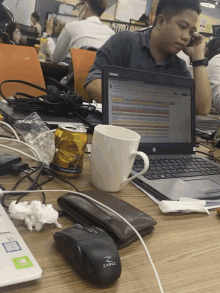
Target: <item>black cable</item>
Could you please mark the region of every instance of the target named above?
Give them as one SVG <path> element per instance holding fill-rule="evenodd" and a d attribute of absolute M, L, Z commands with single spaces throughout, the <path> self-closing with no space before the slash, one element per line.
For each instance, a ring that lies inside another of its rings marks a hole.
<path fill-rule="evenodd" d="M 47 183 L 53 180 L 54 178 L 55 177 L 60 180 L 70 185 L 78 192 L 80 192 L 79 191 L 76 186 L 63 178 L 60 177 L 60 176 L 49 169 L 44 167 L 44 164 L 41 165 L 40 162 L 36 168 L 35 166 L 33 171 L 32 169 L 32 172 L 27 174 L 18 180 L 11 190 L 12 191 L 14 191 L 25 178 L 28 178 L 32 183 L 30 187 L 25 191 L 21 193 L 14 193 L 10 196 L 16 196 L 20 195 L 16 202 L 16 205 L 20 200 L 20 199 L 27 195 L 29 190 L 33 190 L 36 188 L 42 189 L 41 185 L 42 186 Z M 43 170 L 47 172 L 47 175 L 51 176 L 50 178 L 39 184 L 38 182 L 37 182 L 39 178 L 43 171 Z M 2 201 L 1 199 L 2 205 L 2 206 L 8 210 L 8 206 L 5 203 L 5 201 L 6 197 L 11 194 L 10 193 L 9 193 L 2 195 Z M 47 203 L 46 202 L 46 197 L 44 192 L 42 190 L 43 200 L 43 204 Z M 38 173 L 37 175 L 34 179 L 30 176 L 37 172 L 38 170 Z M 58 213 L 61 215 L 63 215 L 62 211 Z"/>
<path fill-rule="evenodd" d="M 3 124 L 0 124 L 0 125 L 4 131 L 8 132 L 9 133 L 14 135 L 15 134 L 8 129 L 9 128 L 5 128 Z"/>
<path fill-rule="evenodd" d="M 19 92 L 16 92 L 13 97 L 17 100 L 21 99 L 19 98 L 21 97 L 17 97 L 17 95 L 26 97 L 31 99 L 34 98 L 34 97 L 28 94 Z"/>
<path fill-rule="evenodd" d="M 15 185 L 13 186 L 11 190 L 13 191 L 18 187 L 21 182 L 22 181 L 26 178 L 28 177 L 29 178 L 30 177 L 32 179 L 30 176 L 35 173 L 38 172 L 36 171 L 40 169 L 37 169 L 33 171 L 29 174 L 27 174 L 17 181 Z M 16 196 L 18 195 L 16 194 L 15 194 Z"/>
<path fill-rule="evenodd" d="M 15 139 L 13 138 L 15 137 L 12 137 L 4 135 L 0 135 L 0 137 L 5 138 Z"/>
<path fill-rule="evenodd" d="M 53 180 L 55 176 L 52 176 L 52 177 L 41 183 L 38 185 L 42 186 L 47 183 Z"/>
<path fill-rule="evenodd" d="M 39 166 L 29 174 L 27 174 L 17 181 L 15 185 L 12 187 L 11 191 L 14 191 L 18 186 L 21 182 L 22 181 L 29 176 L 33 174 L 38 171 L 41 167 L 39 163 Z M 10 194 L 8 193 L 6 194 L 5 194 L 2 196 L 1 203 L 4 208 L 8 209 L 8 207 L 5 203 L 5 201 L 6 197 L 10 195 L 13 196 L 17 196 L 21 194 L 22 193 L 14 193 Z M 45 195 L 46 194 L 42 195 L 45 196 Z M 25 194 L 27 194 L 26 192 Z"/>
<path fill-rule="evenodd" d="M 38 169 L 34 171 L 29 174 L 27 174 L 22 178 L 18 181 L 12 189 L 13 190 L 15 190 L 17 187 L 21 182 L 23 180 L 26 178 L 27 178 L 31 181 L 34 182 L 34 179 L 30 176 L 34 173 L 37 172 Z M 43 198 L 43 199 L 42 203 L 45 204 L 46 202 L 46 196 L 44 192 L 42 192 Z M 42 190 L 41 185 L 42 184 L 38 184 L 36 181 L 36 187 L 37 187 Z M 19 194 L 14 194 L 17 195 Z"/>
<path fill-rule="evenodd" d="M 208 153 L 207 153 L 200 151 L 196 151 L 196 153 L 200 153 L 205 155 L 213 159 L 214 159 L 214 156 Z"/>
<path fill-rule="evenodd" d="M 49 172 L 46 174 L 50 175 L 50 174 L 60 180 L 68 184 L 74 188 L 78 193 L 79 191 L 76 186 L 68 181 L 61 177 L 57 174 L 55 173 L 51 170 L 47 168 L 44 168 L 44 172 L 45 171 Z"/>
<path fill-rule="evenodd" d="M 44 164 L 42 164 L 38 173 L 32 184 L 27 190 L 28 192 L 28 190 L 32 190 L 36 188 L 35 187 L 40 176 L 43 170 L 44 166 Z M 26 191 L 25 193 L 24 193 L 17 199 L 16 204 L 20 201 L 20 199 L 24 197 L 27 193 Z"/>
<path fill-rule="evenodd" d="M 210 146 L 208 146 L 202 142 L 198 140 L 196 142 L 203 146 L 207 148 L 213 153 L 215 150 L 215 146 L 213 150 Z"/>
<path fill-rule="evenodd" d="M 57 94 L 49 90 L 36 85 L 22 80 L 7 80 L 3 81 L 0 85 L 0 94 L 3 98 L 4 99 L 10 104 L 12 101 L 10 99 L 6 98 L 2 91 L 2 88 L 3 84 L 8 83 L 19 83 L 24 84 L 39 90 L 57 97 L 58 98 L 59 98 L 61 97 Z"/>

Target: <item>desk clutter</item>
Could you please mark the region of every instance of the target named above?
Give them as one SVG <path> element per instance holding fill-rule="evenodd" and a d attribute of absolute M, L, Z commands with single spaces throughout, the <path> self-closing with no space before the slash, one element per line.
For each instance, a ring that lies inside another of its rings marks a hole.
<path fill-rule="evenodd" d="M 14 128 L 0 120 L 0 125 L 10 128 L 16 139 L 0 137 L 0 141 L 13 141 L 26 146 L 34 153 L 31 157 L 29 154 L 22 153 L 38 163 L 39 167 L 27 167 L 26 172 L 27 172 L 11 190 L 4 190 L 4 186 L 1 187 L 2 191 L 0 192 L 2 205 L 1 206 L 8 210 L 12 218 L 22 219 L 29 230 L 41 232 L 46 224 L 53 224 L 60 229 L 63 227 L 59 224 L 58 213 L 70 217 L 76 224 L 74 226 L 58 231 L 54 233 L 54 241 L 58 250 L 70 263 L 73 267 L 75 272 L 79 274 L 82 278 L 98 287 L 103 285 L 108 286 L 120 279 L 122 268 L 119 251 L 137 240 L 154 231 L 154 226 L 158 223 L 152 217 L 110 193 L 97 189 L 87 190 L 80 192 L 77 187 L 65 179 L 65 176 L 61 176 L 50 169 L 47 162 L 43 163 L 39 152 L 36 147 L 37 143 L 31 145 L 27 139 L 25 144 L 19 137 Z M 172 201 L 165 204 L 162 200 L 160 206 L 162 212 L 193 211 L 199 211 L 209 213 L 204 206 L 206 202 L 189 199 L 184 199 L 178 202 Z M 41 186 L 47 182 L 51 181 L 55 177 L 62 181 L 69 183 L 77 191 L 67 190 L 42 190 Z M 50 204 L 46 204 L 45 192 L 62 192 L 64 195 L 59 196 L 57 200 L 58 205 L 62 211 L 57 212 Z M 38 201 L 33 201 L 29 204 L 26 202 L 19 202 L 29 193 L 43 193 L 43 198 L 42 203 Z M 26 177 L 31 177 L 32 182 L 30 187 L 26 190 L 18 190 L 16 186 Z M 17 201 L 14 201 L 7 207 L 5 198 L 9 196 L 18 196 Z M 39 175 L 43 175 L 50 176 L 46 181 L 40 184 L 38 182 Z M 108 137 L 107 126 L 101 125 L 103 127 L 102 132 L 102 136 Z M 1 146 L 14 151 L 20 151 L 5 145 L 1 144 Z M 126 139 L 126 130 L 125 133 L 120 135 L 122 139 Z M 31 255 L 27 263 L 34 263 Z M 31 134 L 31 125 L 29 124 L 27 131 Z M 33 120 L 39 124 L 38 117 Z M 161 289 L 160 279 L 157 278 L 158 283 Z M 20 121 L 21 125 L 25 125 L 24 121 Z M 5 286 L 5 283 L 0 283 L 0 286 Z M 127 165 L 131 168 L 133 163 Z M 36 178 L 31 176 L 36 173 Z M 68 151 L 73 152 L 72 147 Z M 147 253 L 147 248 L 143 242 L 146 251 Z M 115 129 L 119 127 L 111 126 Z M 54 131 L 49 130 L 49 132 L 54 133 Z M 180 203 L 183 207 L 181 211 Z M 36 278 L 42 276 L 38 274 Z M 5 230 L 3 232 L 10 233 Z"/>
<path fill-rule="evenodd" d="M 125 247 L 135 240 L 152 232 L 156 221 L 150 216 L 113 195 L 107 193 L 100 190 L 89 190 L 81 192 L 63 176 L 49 168 L 48 157 L 44 160 L 45 157 L 41 148 L 42 139 L 39 139 L 38 134 L 42 138 L 45 132 L 52 135 L 54 131 L 42 128 L 41 122 L 35 113 L 27 117 L 26 121 L 21 121 L 15 126 L 24 139 L 21 140 L 13 127 L 0 120 L 0 125 L 7 126 L 15 137 L 15 139 L 7 137 L 0 137 L 0 140 L 10 142 L 14 141 L 19 144 L 27 146 L 32 152 L 33 156 L 22 152 L 22 154 L 38 162 L 38 167 L 28 167 L 19 169 L 20 172 L 27 172 L 10 191 L 4 190 L 4 186 L 1 186 L 0 197 L 1 195 L 1 207 L 5 208 L 9 213 L 11 218 L 22 220 L 29 231 L 35 231 L 39 232 L 43 229 L 45 224 L 53 224 L 58 228 L 62 228 L 58 221 L 58 215 L 62 213 L 71 217 L 77 225 L 55 233 L 54 238 L 56 246 L 73 266 L 77 272 L 81 274 L 82 278 L 98 286 L 103 285 L 109 285 L 118 280 L 121 274 L 121 264 L 118 250 Z M 54 177 L 70 184 L 77 191 L 65 190 L 43 190 L 41 186 L 46 183 L 54 179 Z M 50 204 L 46 204 L 46 199 L 45 192 L 62 192 L 67 194 L 58 197 L 57 202 L 62 211 L 58 213 Z M 21 202 L 19 201 L 29 193 L 43 193 L 43 198 L 42 203 L 36 200 L 29 203 L 27 201 Z M 26 190 L 17 190 L 17 186 L 26 176 L 32 182 L 31 186 Z M 44 174 L 51 177 L 41 184 L 38 183 L 39 176 Z M 5 200 L 10 196 L 19 196 L 17 200 L 12 201 L 8 207 Z M 76 143 L 77 139 L 69 142 L 70 148 L 66 151 L 71 152 L 72 156 L 75 148 L 71 148 L 71 144 Z M 14 148 L 1 144 L 1 146 L 14 151 L 21 152 Z M 4 223 L 4 233 L 11 233 L 7 228 L 7 224 Z M 12 169 L 8 166 L 7 171 L 10 175 Z M 12 157 L 11 159 L 15 164 L 20 163 L 20 160 L 15 162 Z M 18 283 L 18 281 L 12 279 L 11 283 Z M 37 174 L 35 178 L 30 177 L 35 173 Z M 29 259 L 32 264 L 33 262 L 31 255 Z M 38 274 L 34 279 L 42 277 Z M 5 284 L 0 282 L 0 286 L 5 286 Z M 13 250 L 16 259 L 16 250 Z M 55 145 L 57 149 L 61 146 Z"/>
<path fill-rule="evenodd" d="M 162 213 L 179 212 L 183 213 L 196 212 L 209 213 L 207 205 L 213 204 L 213 197 L 218 205 L 218 184 L 206 178 L 205 184 L 210 188 L 207 193 L 195 186 L 199 179 L 195 179 L 195 185 L 190 185 L 191 180 L 184 180 L 184 177 L 213 176 L 220 174 L 219 166 L 201 158 L 173 158 L 169 150 L 165 158 L 159 158 L 161 153 L 156 150 L 164 151 L 164 144 L 159 145 L 161 137 L 157 132 L 158 144 L 157 149 L 150 145 L 150 152 L 138 151 L 142 136 L 136 131 L 116 125 L 110 125 L 111 110 L 103 102 L 104 125 L 91 124 L 87 119 L 89 112 L 100 112 L 95 104 L 85 103 L 79 95 L 71 92 L 55 94 L 48 92 L 42 87 L 18 80 L 16 82 L 28 85 L 47 94 L 35 97 L 21 92 L 15 94 L 13 98 L 6 97 L 1 86 L 16 80 L 10 80 L 1 83 L 0 91 L 7 104 L 24 112 L 26 119 L 19 119 L 11 126 L 0 120 L 0 124 L 10 129 L 11 134 L 15 136 L 0 137 L 1 147 L 19 153 L 35 162 L 34 166 L 24 165 L 6 169 L 9 174 L 16 168 L 21 177 L 10 191 L 1 186 L 0 194 L 2 207 L 9 211 L 11 218 L 23 220 L 28 229 L 39 233 L 44 232 L 46 224 L 53 224 L 60 230 L 58 215 L 67 216 L 77 223 L 76 225 L 54 233 L 54 242 L 63 255 L 83 278 L 93 284 L 100 285 L 109 285 L 118 280 L 121 275 L 121 263 L 119 255 L 119 251 L 139 239 L 144 247 L 154 271 L 161 293 L 163 290 L 157 273 L 147 248 L 142 238 L 154 231 L 154 227 L 157 223 L 154 218 L 108 192 L 118 192 L 133 179 L 145 188 L 144 179 L 149 180 L 148 185 L 152 184 L 155 188 L 162 186 L 161 181 L 167 188 L 166 179 L 171 180 L 176 189 L 166 188 L 167 193 L 172 189 L 172 197 L 155 194 Z M 64 126 L 59 126 L 54 129 L 46 128 L 44 123 L 34 111 L 40 110 L 47 113 L 52 112 L 57 116 L 61 111 L 63 115 L 71 113 L 79 117 L 84 124 L 83 131 L 78 131 L 83 127 L 76 127 L 73 122 Z M 86 151 L 87 135 L 86 127 L 94 132 L 90 155 L 90 183 L 98 189 L 79 191 L 77 187 L 78 179 L 83 173 L 83 163 Z M 108 70 L 117 72 L 118 68 L 106 67 L 103 74 L 109 78 L 104 79 L 103 84 L 107 89 L 107 98 L 112 99 L 111 91 L 118 91 L 117 79 L 112 80 L 111 75 L 107 74 Z M 154 78 L 159 80 L 155 90 L 162 90 L 165 83 L 173 89 L 173 77 L 159 83 L 161 74 L 144 73 L 143 80 L 150 81 Z M 56 199 L 61 211 L 55 211 L 51 204 L 46 204 L 46 192 L 55 192 L 64 193 Z M 71 186 L 70 190 L 64 189 L 42 189 L 43 185 L 55 179 Z M 29 193 L 42 193 L 42 203 L 38 201 L 33 201 L 29 204 L 21 201 Z M 190 140 L 190 154 L 195 151 L 192 137 L 188 135 L 195 126 L 189 127 L 189 132 L 185 131 L 186 141 Z M 13 141 L 19 145 L 30 149 L 32 155 L 7 145 Z M 179 128 L 175 127 L 176 132 L 171 142 L 178 142 L 172 152 L 180 149 Z M 19 184 L 25 179 L 31 180 L 28 188 L 23 190 L 18 189 Z M 132 76 L 136 76 L 136 70 L 120 69 L 121 74 Z M 181 193 L 193 196 L 198 193 L 202 200 L 182 198 Z M 134 79 L 132 84 L 133 90 L 137 84 L 137 92 L 141 86 L 139 80 Z M 7 205 L 8 196 L 16 196 L 17 200 Z M 192 81 L 184 79 L 189 89 L 188 96 L 193 85 Z M 189 97 L 185 111 L 190 111 L 190 107 L 193 97 Z M 147 99 L 141 106 L 137 105 L 142 110 L 149 107 Z M 130 117 L 136 118 L 133 107 L 129 108 Z M 22 258 L 22 264 L 29 264 L 33 262 L 31 256 L 28 261 Z M 177 106 L 179 98 L 174 106 L 182 113 L 182 108 Z M 149 139 L 145 137 L 144 144 L 148 147 Z M 151 108 L 157 113 L 158 109 L 151 103 Z M 39 177 L 48 176 L 40 184 Z M 124 105 L 123 94 L 119 106 Z M 129 98 L 135 103 L 130 90 Z M 178 116 L 179 120 L 185 121 L 185 117 Z M 11 232 L 3 225 L 6 233 Z M 126 118 L 119 115 L 119 120 Z M 69 180 L 74 177 L 74 184 Z M 146 127 L 145 115 L 143 120 Z M 143 157 L 135 159 L 137 155 Z M 161 160 L 163 168 L 159 165 Z M 110 81 L 112 86 L 107 86 Z M 181 86 L 182 80 L 178 80 Z M 25 96 L 20 99 L 19 95 Z M 158 102 L 161 97 L 157 96 Z M 25 175 L 21 176 L 23 171 Z"/>

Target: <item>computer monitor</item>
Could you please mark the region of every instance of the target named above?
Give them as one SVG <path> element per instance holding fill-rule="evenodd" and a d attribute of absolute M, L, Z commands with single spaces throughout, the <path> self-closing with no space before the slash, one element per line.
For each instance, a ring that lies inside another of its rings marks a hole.
<path fill-rule="evenodd" d="M 216 37 L 220 37 L 220 25 L 212 25 L 213 33 L 215 36 Z"/>
<path fill-rule="evenodd" d="M 19 24 L 19 28 L 22 35 L 21 44 L 30 46 L 34 46 L 34 45 L 39 43 L 39 40 L 37 40 L 38 34 L 37 28 L 35 27 L 25 25 L 21 24 Z"/>
<path fill-rule="evenodd" d="M 36 27 L 29 26 L 21 24 L 19 24 L 19 27 L 22 34 L 23 35 L 35 38 L 39 37 L 38 36 L 38 32 Z"/>

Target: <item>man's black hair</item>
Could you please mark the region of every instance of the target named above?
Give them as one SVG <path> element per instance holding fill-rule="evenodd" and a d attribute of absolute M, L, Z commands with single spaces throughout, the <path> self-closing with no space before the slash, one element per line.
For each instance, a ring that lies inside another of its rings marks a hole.
<path fill-rule="evenodd" d="M 100 17 L 103 13 L 105 10 L 107 6 L 107 0 L 86 0 L 86 2 L 90 5 L 91 9 L 96 15 Z"/>
<path fill-rule="evenodd" d="M 39 22 L 40 16 L 40 14 L 36 11 L 32 13 L 31 16 L 37 20 L 37 22 Z"/>
<path fill-rule="evenodd" d="M 207 56 L 208 60 L 212 59 L 214 56 L 220 54 L 220 37 L 215 37 L 217 38 L 214 38 L 208 42 L 206 47 L 205 56 L 206 58 Z"/>
<path fill-rule="evenodd" d="M 170 18 L 175 15 L 181 14 L 183 11 L 188 10 L 192 10 L 196 12 L 199 15 L 201 12 L 200 0 L 159 0 L 159 1 L 156 12 L 154 25 L 155 27 L 158 15 L 162 14 L 167 16 Z"/>
<path fill-rule="evenodd" d="M 144 13 L 145 14 L 142 14 L 140 18 L 137 20 L 140 22 L 149 22 L 149 16 Z"/>

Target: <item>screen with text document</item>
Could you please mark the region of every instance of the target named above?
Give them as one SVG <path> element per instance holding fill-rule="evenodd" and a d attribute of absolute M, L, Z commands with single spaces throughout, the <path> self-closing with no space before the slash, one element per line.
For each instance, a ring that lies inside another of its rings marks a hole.
<path fill-rule="evenodd" d="M 109 77 L 108 84 L 108 91 L 109 95 L 108 99 L 109 107 L 109 124 L 124 127 L 132 130 L 141 135 L 141 143 L 191 143 L 191 92 L 190 88 L 182 87 L 177 87 L 169 85 L 148 83 L 143 81 L 124 79 L 116 77 Z"/>

